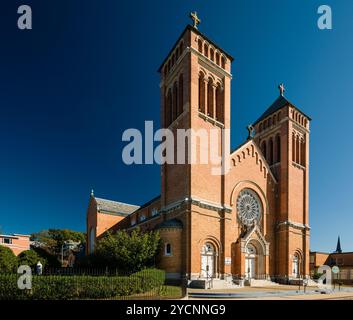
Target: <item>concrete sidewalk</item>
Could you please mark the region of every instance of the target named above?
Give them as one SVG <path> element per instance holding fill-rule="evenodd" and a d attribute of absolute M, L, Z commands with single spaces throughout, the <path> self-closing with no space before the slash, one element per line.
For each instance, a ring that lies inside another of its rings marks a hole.
<path fill-rule="evenodd" d="M 335 291 L 324 294 L 316 287 L 307 287 L 305 294 L 302 286 L 299 291 L 299 286 L 277 285 L 278 286 L 264 287 L 246 287 L 234 289 L 212 290 L 208 290 L 188 289 L 188 293 L 195 296 L 188 298 L 191 300 L 227 299 L 257 300 L 327 300 L 338 299 L 353 300 L 353 287 L 343 287 L 340 292 L 337 287 Z"/>

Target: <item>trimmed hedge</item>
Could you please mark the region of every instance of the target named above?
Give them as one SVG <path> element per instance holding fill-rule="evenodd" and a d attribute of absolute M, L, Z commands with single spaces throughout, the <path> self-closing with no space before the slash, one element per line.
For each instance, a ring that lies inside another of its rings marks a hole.
<path fill-rule="evenodd" d="M 157 269 L 147 269 L 128 276 L 41 276 L 34 275 L 32 278 L 32 290 L 18 290 L 17 283 L 19 276 L 14 274 L 8 275 L 0 275 L 0 299 L 5 300 L 31 299 L 38 300 L 97 299 L 104 299 L 127 296 L 147 292 L 155 289 L 159 289 L 164 284 L 165 276 L 165 272 Z"/>

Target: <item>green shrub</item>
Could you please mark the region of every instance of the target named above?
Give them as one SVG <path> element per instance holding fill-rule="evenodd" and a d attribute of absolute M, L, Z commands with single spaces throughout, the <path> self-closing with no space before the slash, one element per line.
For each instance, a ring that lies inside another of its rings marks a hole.
<path fill-rule="evenodd" d="M 17 258 L 10 248 L 0 245 L 0 273 L 11 273 L 16 272 L 17 264 Z"/>
<path fill-rule="evenodd" d="M 21 290 L 17 288 L 18 275 L 14 274 L 10 275 L 0 275 L 0 299 L 10 299 L 12 300 L 19 299 L 52 300 L 81 299 L 106 299 L 125 296 L 147 292 L 155 288 L 159 289 L 164 284 L 165 276 L 165 271 L 154 269 L 147 269 L 128 276 L 43 276 L 34 275 L 32 279 L 32 290 Z"/>
<path fill-rule="evenodd" d="M 27 265 L 34 269 L 38 261 L 40 261 L 43 267 L 44 268 L 47 263 L 45 259 L 39 255 L 38 254 L 38 253 L 33 250 L 28 250 L 21 252 L 18 257 L 18 265 Z"/>

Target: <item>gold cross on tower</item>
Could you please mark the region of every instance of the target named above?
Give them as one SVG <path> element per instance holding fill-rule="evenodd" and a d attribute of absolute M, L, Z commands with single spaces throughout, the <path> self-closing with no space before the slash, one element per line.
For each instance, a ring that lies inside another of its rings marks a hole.
<path fill-rule="evenodd" d="M 281 83 L 278 87 L 280 91 L 280 95 L 283 96 L 284 96 L 285 88 L 283 83 Z"/>
<path fill-rule="evenodd" d="M 190 17 L 193 21 L 193 27 L 197 29 L 197 25 L 202 21 L 198 18 L 196 10 L 195 12 L 191 12 L 190 15 Z"/>

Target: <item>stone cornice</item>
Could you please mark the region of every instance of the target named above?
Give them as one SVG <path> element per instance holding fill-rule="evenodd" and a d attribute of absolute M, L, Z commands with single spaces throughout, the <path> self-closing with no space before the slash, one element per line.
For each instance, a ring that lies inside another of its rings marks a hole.
<path fill-rule="evenodd" d="M 218 212 L 224 211 L 227 213 L 231 213 L 232 211 L 232 207 L 218 203 L 210 202 L 206 200 L 195 197 L 189 197 L 191 198 L 186 197 L 185 199 L 179 200 L 168 205 L 161 209 L 161 212 L 166 213 L 168 213 L 178 209 L 182 207 L 182 205 L 190 203 L 190 204 L 198 206 L 201 208 L 205 208 L 206 209 Z"/>
<path fill-rule="evenodd" d="M 286 221 L 282 221 L 277 223 L 277 228 L 280 228 L 282 226 L 287 226 L 298 229 L 304 230 L 308 230 L 312 229 L 307 225 L 301 224 L 302 223 L 293 222 L 288 220 Z"/>

